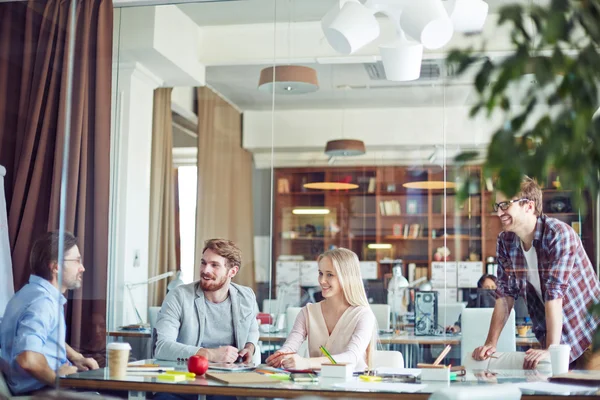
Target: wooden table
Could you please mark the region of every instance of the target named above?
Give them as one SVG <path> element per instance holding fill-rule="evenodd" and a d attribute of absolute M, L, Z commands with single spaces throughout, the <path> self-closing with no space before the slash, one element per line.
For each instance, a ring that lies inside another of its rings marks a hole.
<path fill-rule="evenodd" d="M 146 338 L 150 338 L 151 334 L 150 330 L 143 330 L 139 331 L 135 330 L 119 330 L 115 331 L 110 331 L 106 333 L 110 337 L 125 337 Z"/>
<path fill-rule="evenodd" d="M 493 389 L 497 384 L 538 381 L 546 381 L 547 375 L 536 371 L 504 370 L 495 378 L 482 377 L 482 371 L 470 371 L 458 381 L 449 383 L 429 381 L 424 383 L 425 387 L 418 387 L 417 393 L 409 393 L 403 386 L 391 387 L 374 383 L 362 388 L 349 387 L 342 381 L 327 382 L 322 379 L 314 383 L 295 383 L 291 381 L 276 381 L 272 383 L 247 385 L 225 384 L 199 376 L 194 380 L 179 382 L 165 382 L 151 376 L 129 376 L 120 380 L 110 379 L 105 369 L 99 370 L 82 372 L 60 379 L 60 386 L 89 390 L 114 390 L 129 391 L 129 399 L 145 399 L 145 392 L 164 392 L 184 394 L 221 395 L 272 398 L 291 398 L 303 396 L 385 399 L 397 399 L 401 393 L 401 399 L 416 400 L 426 400 L 434 391 L 451 386 L 488 386 Z M 185 366 L 181 363 L 152 360 L 144 360 L 139 363 L 157 363 L 165 367 L 174 366 L 176 370 L 184 370 Z M 581 399 L 600 398 L 599 393 L 591 389 L 586 395 L 570 396 L 568 400 Z M 531 396 L 524 393 L 523 397 L 532 400 L 558 398 L 533 392 Z M 352 378 L 349 383 L 356 382 L 358 378 Z"/>

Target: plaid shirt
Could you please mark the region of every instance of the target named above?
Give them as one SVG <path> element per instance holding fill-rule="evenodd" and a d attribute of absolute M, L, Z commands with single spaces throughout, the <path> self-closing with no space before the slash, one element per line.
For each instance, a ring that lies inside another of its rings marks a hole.
<path fill-rule="evenodd" d="M 590 261 L 582 245 L 580 238 L 570 226 L 556 219 L 543 215 L 537 219 L 533 244 L 537 254 L 542 298 L 546 301 L 563 298 L 563 325 L 561 335 L 561 343 L 571 345 L 570 362 L 576 360 L 590 345 L 600 320 L 591 316 L 588 310 L 589 306 L 600 301 L 600 284 Z M 519 238 L 514 232 L 501 232 L 497 241 L 498 275 L 497 295 L 501 297 L 510 296 L 516 299 L 519 295 L 524 296 L 533 324 L 533 332 L 543 347 L 546 348 L 546 330 L 545 307 L 536 293 L 534 287 L 527 280 L 527 262 L 522 249 Z"/>

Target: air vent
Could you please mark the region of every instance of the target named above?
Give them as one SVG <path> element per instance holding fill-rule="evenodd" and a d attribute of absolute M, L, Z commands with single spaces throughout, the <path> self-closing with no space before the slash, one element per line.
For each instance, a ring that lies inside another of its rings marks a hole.
<path fill-rule="evenodd" d="M 421 67 L 421 71 L 419 80 L 435 80 L 440 79 L 442 72 L 442 66 L 443 60 L 423 60 Z M 369 77 L 372 81 L 378 81 L 387 80 L 382 61 L 379 61 L 375 63 L 367 63 L 363 64 L 366 71 Z M 454 77 L 455 71 L 453 67 L 445 68 L 446 72 L 446 77 Z"/>

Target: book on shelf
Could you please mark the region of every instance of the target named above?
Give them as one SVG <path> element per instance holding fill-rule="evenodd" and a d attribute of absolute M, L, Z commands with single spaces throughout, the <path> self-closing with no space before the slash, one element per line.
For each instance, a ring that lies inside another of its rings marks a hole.
<path fill-rule="evenodd" d="M 411 224 L 409 230 L 409 236 L 407 236 L 413 238 L 417 238 L 419 237 L 420 229 L 420 224 Z"/>
<path fill-rule="evenodd" d="M 290 188 L 288 179 L 286 178 L 279 178 L 277 184 L 278 189 L 278 193 L 288 193 L 290 192 Z"/>
<path fill-rule="evenodd" d="M 408 237 L 409 233 L 410 224 L 409 226 L 409 224 L 405 224 L 404 226 L 404 230 L 403 235 L 404 237 Z"/>
<path fill-rule="evenodd" d="M 369 182 L 368 188 L 367 192 L 370 193 L 374 193 L 376 188 L 376 181 L 375 177 L 370 177 Z"/>
<path fill-rule="evenodd" d="M 400 204 L 398 200 L 387 200 L 383 201 L 380 201 L 379 206 L 381 215 L 384 216 L 394 216 L 401 215 L 401 208 Z"/>

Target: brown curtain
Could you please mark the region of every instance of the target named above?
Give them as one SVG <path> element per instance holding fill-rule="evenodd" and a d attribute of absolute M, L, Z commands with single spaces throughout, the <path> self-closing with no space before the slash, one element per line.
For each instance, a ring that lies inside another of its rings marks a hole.
<path fill-rule="evenodd" d="M 154 91 L 153 113 L 150 200 L 148 272 L 150 278 L 170 271 L 175 272 L 177 268 L 175 224 L 175 200 L 173 178 L 172 141 L 173 143 L 171 101 L 172 88 L 159 88 Z M 148 306 L 160 306 L 166 295 L 167 279 L 150 284 L 148 290 Z"/>
<path fill-rule="evenodd" d="M 81 329 L 91 329 L 93 316 L 99 324 L 104 323 L 107 274 L 111 82 L 112 64 L 112 0 L 94 0 L 78 1 L 75 32 L 73 86 L 67 86 L 68 50 L 70 31 L 69 0 L 0 3 L 0 163 L 7 168 L 6 187 L 9 233 L 12 255 L 15 289 L 22 287 L 29 280 L 28 255 L 33 240 L 42 233 L 58 228 L 60 183 L 62 167 L 67 95 L 71 91 L 72 99 L 66 214 L 66 228 L 77 236 L 86 268 L 83 289 L 74 293 L 67 310 L 68 340 L 73 347 L 103 347 L 104 335 L 95 336 Z"/>
<path fill-rule="evenodd" d="M 242 133 L 241 114 L 234 108 L 209 88 L 203 87 L 198 89 L 198 181 L 195 265 L 198 269 L 202 255 L 204 240 L 218 237 L 233 240 L 240 248 L 242 252 L 243 264 L 234 281 L 240 284 L 254 288 L 253 220 L 252 197 L 252 158 L 250 153 L 242 148 Z"/>

